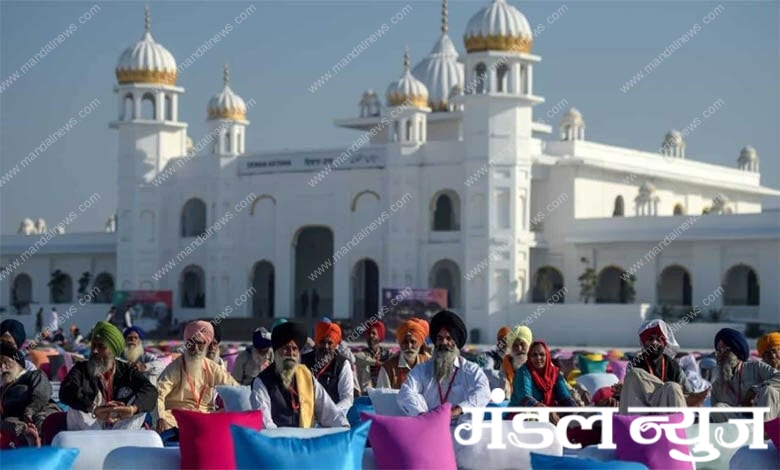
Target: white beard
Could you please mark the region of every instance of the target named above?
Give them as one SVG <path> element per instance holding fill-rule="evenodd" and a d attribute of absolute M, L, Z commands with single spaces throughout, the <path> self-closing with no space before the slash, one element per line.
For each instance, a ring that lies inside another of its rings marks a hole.
<path fill-rule="evenodd" d="M 94 357 L 90 357 L 87 368 L 91 375 L 97 377 L 103 376 L 107 372 L 113 369 L 114 357 L 105 358 L 105 359 Z"/>
<path fill-rule="evenodd" d="M 2 377 L 0 385 L 4 386 L 8 385 L 12 383 L 21 375 L 23 371 L 20 367 L 17 367 L 12 370 L 8 370 L 2 373 Z"/>
<path fill-rule="evenodd" d="M 296 358 L 284 357 L 278 354 L 275 359 L 274 364 L 276 371 L 280 376 L 283 384 L 286 388 L 290 387 L 294 378 L 295 369 L 299 362 Z"/>
<path fill-rule="evenodd" d="M 185 350 L 183 357 L 186 364 L 187 372 L 193 380 L 200 380 L 203 376 L 203 363 L 207 360 L 206 351 L 200 352 L 196 350 Z"/>
<path fill-rule="evenodd" d="M 515 370 L 516 370 L 521 367 L 525 364 L 527 359 L 527 355 L 525 354 L 522 354 L 518 355 L 513 355 L 511 356 L 512 360 L 512 365 Z"/>
<path fill-rule="evenodd" d="M 416 364 L 419 354 L 419 350 L 415 350 L 411 350 L 403 351 L 402 353 L 407 363 L 412 364 Z"/>
<path fill-rule="evenodd" d="M 734 376 L 735 368 L 739 365 L 740 361 L 732 352 L 727 352 L 728 355 L 724 362 L 718 365 L 718 370 L 720 378 L 722 378 L 725 383 L 730 383 Z"/>
<path fill-rule="evenodd" d="M 144 353 L 143 345 L 139 344 L 135 346 L 125 346 L 123 355 L 126 360 L 131 363 L 137 362 Z"/>
<path fill-rule="evenodd" d="M 455 360 L 459 355 L 459 350 L 457 349 L 443 351 L 438 349 L 434 351 L 433 359 L 434 361 L 435 377 L 438 382 L 443 378 L 448 376 L 453 373 Z"/>

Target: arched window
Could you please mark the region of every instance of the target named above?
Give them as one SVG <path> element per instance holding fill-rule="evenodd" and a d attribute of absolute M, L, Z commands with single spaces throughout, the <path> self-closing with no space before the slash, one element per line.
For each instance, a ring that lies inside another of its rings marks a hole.
<path fill-rule="evenodd" d="M 394 123 L 393 142 L 397 142 L 401 140 L 400 122 L 399 121 L 395 121 Z"/>
<path fill-rule="evenodd" d="M 50 302 L 55 304 L 60 303 L 68 303 L 73 301 L 73 284 L 71 276 L 59 270 L 55 270 L 52 274 L 48 285 L 50 289 Z"/>
<path fill-rule="evenodd" d="M 141 106 L 141 118 L 148 120 L 154 120 L 156 115 L 156 109 L 154 96 L 150 92 L 143 95 Z"/>
<path fill-rule="evenodd" d="M 101 303 L 106 304 L 111 303 L 113 299 L 114 287 L 115 285 L 114 280 L 111 274 L 104 272 L 97 275 L 93 285 L 93 287 L 99 289 L 93 296 L 92 303 Z"/>
<path fill-rule="evenodd" d="M 613 213 L 613 217 L 619 217 L 624 216 L 624 200 L 622 196 L 617 196 L 615 200 Z"/>
<path fill-rule="evenodd" d="M 596 303 L 629 303 L 633 302 L 633 288 L 624 277 L 624 270 L 613 265 L 602 270 L 599 274 L 596 299 Z"/>
<path fill-rule="evenodd" d="M 683 306 L 687 306 L 692 305 L 692 294 L 691 277 L 688 271 L 684 268 L 677 265 L 673 265 L 664 269 L 659 277 L 657 288 L 657 303 L 662 305 Z"/>
<path fill-rule="evenodd" d="M 193 198 L 187 201 L 182 209 L 181 220 L 181 237 L 196 237 L 206 231 L 206 205 L 201 199 Z"/>
<path fill-rule="evenodd" d="M 460 210 L 460 205 L 457 193 L 449 190 L 438 193 L 433 199 L 432 231 L 456 231 L 460 230 L 459 218 Z"/>
<path fill-rule="evenodd" d="M 164 98 L 164 108 L 165 112 L 164 117 L 165 120 L 172 121 L 173 119 L 173 109 L 172 100 L 170 96 L 171 95 L 166 94 Z"/>
<path fill-rule="evenodd" d="M 189 265 L 182 272 L 180 280 L 180 306 L 183 308 L 205 308 L 205 274 L 202 268 L 196 265 Z"/>
<path fill-rule="evenodd" d="M 30 276 L 24 273 L 19 273 L 13 280 L 11 292 L 11 305 L 16 308 L 18 314 L 23 314 L 30 313 L 30 305 L 32 301 L 32 280 Z"/>
<path fill-rule="evenodd" d="M 131 120 L 135 119 L 135 114 L 133 98 L 132 94 L 128 93 L 124 98 L 123 103 L 123 120 Z"/>
<path fill-rule="evenodd" d="M 411 119 L 407 119 L 406 124 L 406 131 L 405 129 L 406 135 L 406 141 L 408 142 L 412 141 L 412 134 L 413 124 L 411 121 Z"/>
<path fill-rule="evenodd" d="M 231 131 L 229 130 L 224 134 L 225 144 L 225 149 L 226 153 L 231 153 L 232 151 L 232 146 Z"/>
<path fill-rule="evenodd" d="M 740 264 L 730 268 L 726 273 L 724 277 L 723 287 L 724 293 L 724 305 L 739 306 L 756 306 L 760 305 L 760 288 L 757 274 L 753 268 L 744 264 Z"/>
<path fill-rule="evenodd" d="M 477 81 L 476 94 L 483 94 L 486 92 L 486 88 L 485 83 L 488 79 L 487 74 L 487 69 L 484 63 L 479 63 L 475 68 L 475 78 L 473 78 Z"/>
<path fill-rule="evenodd" d="M 447 289 L 448 308 L 460 308 L 460 282 L 461 276 L 459 266 L 453 261 L 446 258 L 435 263 L 431 270 L 429 278 L 429 287 L 436 288 Z"/>
<path fill-rule="evenodd" d="M 252 298 L 252 314 L 254 317 L 267 318 L 274 318 L 275 272 L 273 264 L 266 260 L 255 263 L 253 270 L 251 282 L 255 292 Z"/>
<path fill-rule="evenodd" d="M 548 266 L 539 269 L 536 274 L 533 292 L 533 303 L 564 303 L 564 286 L 563 277 L 559 270 Z"/>
<path fill-rule="evenodd" d="M 678 203 L 674 206 L 673 215 L 684 215 L 684 208 L 682 204 L 680 203 Z"/>
<path fill-rule="evenodd" d="M 497 69 L 497 92 L 508 92 L 508 84 L 507 79 L 509 70 L 507 64 L 501 64 Z"/>

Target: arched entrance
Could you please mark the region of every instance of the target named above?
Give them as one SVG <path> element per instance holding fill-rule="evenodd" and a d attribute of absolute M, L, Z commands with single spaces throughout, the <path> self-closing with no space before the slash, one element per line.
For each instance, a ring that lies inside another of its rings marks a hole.
<path fill-rule="evenodd" d="M 756 306 L 760 305 L 760 293 L 758 277 L 754 269 L 747 265 L 741 264 L 732 267 L 726 273 L 724 277 L 723 287 L 724 291 L 724 305 L 741 306 Z"/>
<path fill-rule="evenodd" d="M 333 280 L 334 258 L 333 248 L 334 244 L 334 237 L 331 229 L 323 226 L 311 226 L 300 229 L 293 241 L 294 265 L 294 276 L 293 303 L 296 316 L 328 316 L 333 314 Z"/>
<path fill-rule="evenodd" d="M 563 277 L 560 271 L 552 267 L 547 266 L 539 269 L 536 274 L 533 295 L 533 303 L 547 303 L 548 301 L 554 303 L 564 303 L 564 298 L 565 292 L 561 292 L 564 286 Z"/>
<path fill-rule="evenodd" d="M 21 273 L 14 278 L 11 293 L 11 305 L 16 308 L 18 314 L 27 314 L 31 313 L 30 305 L 32 302 L 32 280 L 30 276 L 25 273 Z"/>
<path fill-rule="evenodd" d="M 456 309 L 460 307 L 460 270 L 457 264 L 453 261 L 445 259 L 435 263 L 431 270 L 429 280 L 429 284 L 431 288 L 438 288 L 447 289 L 448 308 Z"/>
<path fill-rule="evenodd" d="M 351 278 L 352 307 L 351 318 L 358 320 L 368 319 L 379 311 L 379 270 L 377 265 L 373 260 L 367 259 L 362 259 L 356 263 L 352 271 Z"/>
<path fill-rule="evenodd" d="M 618 267 L 610 266 L 602 270 L 599 275 L 596 299 L 596 303 L 629 303 L 629 290 L 627 282 L 622 277 L 624 271 Z"/>
<path fill-rule="evenodd" d="M 252 300 L 252 313 L 253 317 L 268 318 L 274 317 L 274 296 L 275 274 L 273 264 L 267 261 L 256 262 L 252 271 L 251 285 L 255 291 Z"/>
<path fill-rule="evenodd" d="M 692 296 L 691 279 L 690 275 L 686 269 L 677 265 L 666 267 L 661 274 L 657 286 L 657 303 L 664 305 L 679 305 L 688 306 L 692 304 Z"/>

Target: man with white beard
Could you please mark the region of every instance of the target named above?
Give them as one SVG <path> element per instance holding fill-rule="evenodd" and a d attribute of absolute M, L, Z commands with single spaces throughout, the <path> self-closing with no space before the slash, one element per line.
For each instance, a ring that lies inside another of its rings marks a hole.
<path fill-rule="evenodd" d="M 206 321 L 193 321 L 186 326 L 184 332 L 184 350 L 181 356 L 168 365 L 159 377 L 157 387 L 159 394 L 157 401 L 157 410 L 160 416 L 157 425 L 158 433 L 178 426 L 171 410 L 178 409 L 202 412 L 211 412 L 215 409 L 214 405 L 215 387 L 219 385 L 235 386 L 239 385 L 229 373 L 206 356 L 208 348 L 214 338 L 214 330 L 212 324 Z"/>
<path fill-rule="evenodd" d="M 496 348 L 485 354 L 484 359 L 483 370 L 487 376 L 491 390 L 498 388 L 503 389 L 507 397 L 512 395 L 515 371 L 524 365 L 527 359 L 528 349 L 533 341 L 533 337 L 531 329 L 524 325 L 517 325 L 514 329 L 504 326 L 498 331 Z"/>
<path fill-rule="evenodd" d="M 399 389 L 406 379 L 409 372 L 417 365 L 427 361 L 432 357 L 422 348 L 429 333 L 429 325 L 427 321 L 419 318 L 413 318 L 403 323 L 397 330 L 396 337 L 401 350 L 392 356 L 388 361 L 384 363 L 378 377 L 377 388 L 386 388 Z"/>
<path fill-rule="evenodd" d="M 422 363 L 411 370 L 397 397 L 398 405 L 406 415 L 415 416 L 425 413 L 448 402 L 452 404 L 451 414 L 453 419 L 460 417 L 465 407 L 482 408 L 489 403 L 491 395 L 487 377 L 477 364 L 466 360 L 460 356 L 460 350 L 465 345 L 467 332 L 465 324 L 459 316 L 449 310 L 442 310 L 434 316 L 430 323 L 430 338 L 436 344 L 432 360 Z"/>
<path fill-rule="evenodd" d="M 253 381 L 250 399 L 253 409 L 260 409 L 262 413 L 264 428 L 291 427 L 311 428 L 316 422 L 321 427 L 350 427 L 345 414 L 338 408 L 322 385 L 317 381 L 308 368 L 300 362 L 301 350 L 305 345 L 307 336 L 303 327 L 296 322 L 284 322 L 273 328 L 271 338 L 275 358 L 273 365 L 267 368 Z"/>
<path fill-rule="evenodd" d="M 143 347 L 144 333 L 139 327 L 135 326 L 124 329 L 123 334 L 125 341 L 125 347 L 123 352 L 121 358 L 134 367 L 146 377 L 152 384 L 156 386 L 158 377 L 164 369 L 164 363 L 153 354 L 145 351 Z"/>
<path fill-rule="evenodd" d="M 765 421 L 770 421 L 780 416 L 780 371 L 761 361 L 748 361 L 750 350 L 745 336 L 739 331 L 725 327 L 717 333 L 714 340 L 716 353 L 718 376 L 712 383 L 712 407 L 767 407 L 771 410 L 763 416 Z M 712 413 L 712 422 L 722 422 L 732 418 L 743 418 L 742 413 Z"/>
<path fill-rule="evenodd" d="M 60 401 L 69 407 L 67 418 L 67 430 L 102 429 L 140 429 L 148 412 L 154 411 L 157 399 L 157 391 L 150 381 L 128 363 L 115 360 L 124 350 L 124 339 L 121 332 L 112 324 L 101 321 L 96 324 L 91 333 L 91 351 L 89 360 L 75 364 L 62 382 L 59 393 Z"/>

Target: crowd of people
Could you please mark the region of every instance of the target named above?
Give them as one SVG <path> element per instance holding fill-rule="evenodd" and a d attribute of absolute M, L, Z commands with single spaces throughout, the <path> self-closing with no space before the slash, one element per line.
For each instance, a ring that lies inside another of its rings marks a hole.
<path fill-rule="evenodd" d="M 67 430 L 154 428 L 168 439 L 176 439 L 178 425 L 173 410 L 189 410 L 207 413 L 219 411 L 218 386 L 249 386 L 251 407 L 262 411 L 264 427 L 349 427 L 347 415 L 356 398 L 375 388 L 397 389 L 398 406 L 406 415 L 417 416 L 450 402 L 453 424 L 467 418 L 466 409 L 487 407 L 493 389 L 503 389 L 511 407 L 572 407 L 599 406 L 618 407 L 621 414 L 631 407 L 702 407 L 707 399 L 712 407 L 768 407 L 766 422 L 780 416 L 780 331 L 768 334 L 757 340 L 759 359 L 751 359 L 749 342 L 741 332 L 725 327 L 713 339 L 714 357 L 682 353 L 673 333 L 661 319 L 644 322 L 638 330 L 639 352 L 621 358 L 626 370 L 619 382 L 592 392 L 578 385 L 576 376 L 587 372 L 583 362 L 607 360 L 584 353 L 578 356 L 552 349 L 526 326 L 504 327 L 497 332 L 495 348 L 474 358 L 463 353 L 467 338 L 466 324 L 456 313 L 442 309 L 430 321 L 414 318 L 403 323 L 394 333 L 398 349 L 383 347 L 387 333 L 382 322 L 372 318 L 365 333 L 366 347 L 354 352 L 343 339 L 340 326 L 325 317 L 315 326 L 312 339 L 301 324 L 281 318 L 275 321 L 270 331 L 260 327 L 252 333 L 251 344 L 239 353 L 229 368 L 221 356 L 221 331 L 212 321 L 191 321 L 184 329 L 182 346 L 166 360 L 144 349 L 145 333 L 135 325 L 121 330 L 111 322 L 99 321 L 90 331 L 87 358 L 72 365 L 60 385 L 58 403 L 54 401 L 48 375 L 31 364 L 23 324 L 11 318 L 0 323 L 0 407 L 2 440 L 14 446 L 40 446 L 42 425 L 49 415 L 67 408 Z M 712 413 L 713 420 L 726 420 L 737 413 Z M 561 417 L 552 412 L 550 420 L 555 424 Z"/>

